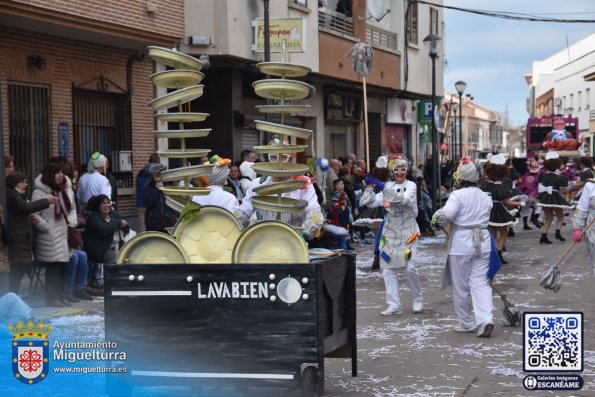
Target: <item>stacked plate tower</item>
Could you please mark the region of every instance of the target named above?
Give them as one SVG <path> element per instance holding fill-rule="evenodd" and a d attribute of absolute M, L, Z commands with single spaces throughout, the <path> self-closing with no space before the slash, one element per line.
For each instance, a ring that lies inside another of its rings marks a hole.
<path fill-rule="evenodd" d="M 284 124 L 284 117 L 289 114 L 300 114 L 308 111 L 311 105 L 291 104 L 291 101 L 301 100 L 308 97 L 314 89 L 310 84 L 290 78 L 303 77 L 311 71 L 309 67 L 282 62 L 264 62 L 256 65 L 260 72 L 275 77 L 254 82 L 253 87 L 258 96 L 275 101 L 274 103 L 255 107 L 263 114 L 280 114 L 280 123 L 256 120 L 255 123 L 258 130 L 277 136 L 277 143 L 261 146 L 255 146 L 254 150 L 259 154 L 274 155 L 269 158 L 276 158 L 276 161 L 255 163 L 253 167 L 257 174 L 285 179 L 287 177 L 303 175 L 310 168 L 306 165 L 286 161 L 293 153 L 302 152 L 306 149 L 307 145 L 292 145 L 285 142 L 285 137 L 294 137 L 309 141 L 313 131 Z M 294 199 L 282 196 L 283 193 L 294 191 L 302 187 L 305 182 L 289 179 L 257 187 L 254 192 L 259 195 L 252 198 L 253 206 L 258 209 L 277 212 L 277 219 L 281 220 L 281 213 L 298 213 L 304 210 L 305 203 L 301 203 Z"/>
<path fill-rule="evenodd" d="M 203 62 L 191 56 L 166 48 L 151 46 L 147 48 L 148 56 L 156 62 L 164 65 L 172 69 L 153 74 L 150 79 L 158 87 L 166 88 L 172 91 L 151 101 L 148 105 L 157 112 L 155 116 L 158 122 L 173 123 L 178 123 L 180 128 L 155 131 L 156 137 L 170 139 L 175 138 L 180 139 L 180 149 L 165 149 L 157 152 L 161 157 L 181 159 L 183 164 L 180 168 L 170 169 L 162 172 L 161 179 L 165 182 L 171 182 L 173 186 L 165 186 L 161 189 L 166 196 L 166 204 L 179 212 L 184 206 L 192 203 L 191 197 L 197 195 L 206 195 L 210 193 L 210 189 L 191 186 L 190 180 L 195 177 L 207 175 L 211 173 L 213 165 L 191 165 L 190 160 L 208 155 L 210 149 L 196 149 L 188 148 L 185 140 L 189 138 L 206 137 L 212 129 L 196 129 L 184 128 L 187 124 L 205 120 L 209 115 L 205 113 L 190 112 L 190 102 L 202 96 L 204 86 L 199 83 L 205 78 L 201 70 L 205 66 Z M 179 181 L 183 181 L 182 187 L 177 185 Z M 163 112 L 173 108 L 173 112 Z"/>

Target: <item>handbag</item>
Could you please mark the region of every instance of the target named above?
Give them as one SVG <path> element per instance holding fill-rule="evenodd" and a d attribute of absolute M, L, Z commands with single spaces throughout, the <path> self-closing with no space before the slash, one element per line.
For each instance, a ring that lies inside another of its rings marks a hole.
<path fill-rule="evenodd" d="M 82 246 L 82 237 L 80 231 L 75 227 L 68 226 L 67 236 L 67 240 L 69 248 L 76 249 L 80 249 Z"/>
<path fill-rule="evenodd" d="M 74 249 L 81 249 L 83 241 L 81 234 L 77 227 L 72 227 L 68 225 L 68 221 L 64 210 L 62 213 L 67 225 L 67 243 L 69 248 Z"/>
<path fill-rule="evenodd" d="M 0 223 L 0 228 L 1 236 L 2 240 L 7 247 L 15 242 L 15 237 L 11 231 L 9 229 L 5 223 Z"/>

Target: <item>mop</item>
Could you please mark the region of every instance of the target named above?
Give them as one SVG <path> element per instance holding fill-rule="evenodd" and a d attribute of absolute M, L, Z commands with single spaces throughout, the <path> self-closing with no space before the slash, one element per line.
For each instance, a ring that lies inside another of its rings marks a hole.
<path fill-rule="evenodd" d="M 504 316 L 510 326 L 515 326 L 516 324 L 521 322 L 521 311 L 515 306 L 514 302 L 508 299 L 506 295 L 501 292 L 494 284 L 491 284 L 492 289 L 499 295 L 504 304 L 503 313 Z"/>
<path fill-rule="evenodd" d="M 549 289 L 557 293 L 561 287 L 561 273 L 559 269 L 559 266 L 576 244 L 575 240 L 572 243 L 556 263 L 555 265 L 547 268 L 540 276 L 538 280 L 539 284 L 545 289 Z M 595 218 L 593 218 L 589 224 L 583 229 L 580 236 L 582 238 L 594 222 Z"/>

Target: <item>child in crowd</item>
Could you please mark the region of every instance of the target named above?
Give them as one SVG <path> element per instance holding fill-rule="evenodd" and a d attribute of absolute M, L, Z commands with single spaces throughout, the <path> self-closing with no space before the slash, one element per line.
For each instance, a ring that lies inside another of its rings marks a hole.
<path fill-rule="evenodd" d="M 345 191 L 345 186 L 343 180 L 338 179 L 333 182 L 334 190 L 332 194 L 332 200 L 331 205 L 327 214 L 327 219 L 329 224 L 325 225 L 325 230 L 335 236 L 337 248 L 344 249 L 351 249 L 347 244 L 346 240 L 352 220 L 352 210 L 349 199 Z"/>

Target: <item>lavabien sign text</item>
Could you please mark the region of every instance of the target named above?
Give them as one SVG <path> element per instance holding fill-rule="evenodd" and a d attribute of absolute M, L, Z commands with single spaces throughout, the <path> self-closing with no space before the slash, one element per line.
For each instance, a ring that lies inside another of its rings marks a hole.
<path fill-rule="evenodd" d="M 268 299 L 269 295 L 268 287 L 266 282 L 212 282 L 208 283 L 198 283 L 198 299 L 223 299 L 227 298 L 252 299 Z"/>

